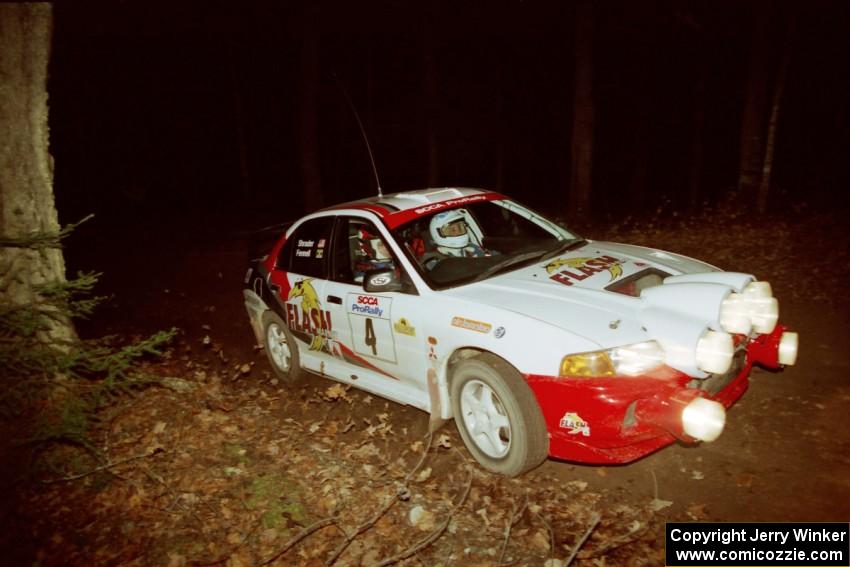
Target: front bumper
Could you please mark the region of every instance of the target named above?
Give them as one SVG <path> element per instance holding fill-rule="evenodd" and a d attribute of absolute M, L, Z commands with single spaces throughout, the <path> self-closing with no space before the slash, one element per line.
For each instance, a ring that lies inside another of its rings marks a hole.
<path fill-rule="evenodd" d="M 735 363 L 727 374 L 700 380 L 668 367 L 663 367 L 646 376 L 591 378 L 562 378 L 549 376 L 527 375 L 527 380 L 541 407 L 547 426 L 550 441 L 549 454 L 555 458 L 592 464 L 621 464 L 631 462 L 678 440 L 687 443 L 699 442 L 686 432 L 682 417 L 684 411 L 697 397 L 712 400 L 729 409 L 748 389 L 750 371 L 755 363 L 774 368 L 778 367 L 778 350 L 785 328 L 778 325 L 772 333 L 741 342 Z"/>

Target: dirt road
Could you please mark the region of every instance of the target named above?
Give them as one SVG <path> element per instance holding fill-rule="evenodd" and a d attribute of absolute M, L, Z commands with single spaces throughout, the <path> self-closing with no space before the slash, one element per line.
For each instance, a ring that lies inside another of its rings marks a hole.
<path fill-rule="evenodd" d="M 584 466 L 552 460 L 508 486 L 515 490 L 533 490 L 585 499 L 593 509 L 614 516 L 620 509 L 652 510 L 651 530 L 641 541 L 624 546 L 626 557 L 638 557 L 635 545 L 647 545 L 656 551 L 641 562 L 658 563 L 664 521 L 680 520 L 755 521 L 847 521 L 850 517 L 850 370 L 847 331 L 850 326 L 850 302 L 839 294 L 846 290 L 847 265 L 841 260 L 816 262 L 807 258 L 809 242 L 787 245 L 781 256 L 764 257 L 764 247 L 755 239 L 742 239 L 728 234 L 729 241 L 703 246 L 688 226 L 689 240 L 675 234 L 646 235 L 647 243 L 663 246 L 665 238 L 685 246 L 665 246 L 743 271 L 750 264 L 758 275 L 772 281 L 782 309 L 781 320 L 800 332 L 801 350 L 798 365 L 780 372 L 754 371 L 749 391 L 729 412 L 726 430 L 717 442 L 693 447 L 671 446 L 630 465 L 609 467 Z M 172 239 L 144 238 L 127 231 L 100 248 L 85 247 L 95 233 L 81 235 L 69 254 L 72 267 L 96 267 L 106 272 L 101 288 L 115 296 L 82 330 L 87 334 L 145 332 L 176 326 L 182 329 L 188 359 L 204 360 L 223 376 L 216 388 L 231 396 L 261 392 L 264 399 L 273 399 L 282 413 L 266 412 L 256 424 L 258 430 L 273 430 L 286 419 L 301 421 L 315 419 L 316 429 L 329 423 L 352 424 L 371 419 L 369 427 L 389 427 L 393 434 L 382 441 L 388 463 L 403 456 L 427 430 L 427 415 L 395 404 L 365 405 L 366 397 L 351 392 L 352 403 L 329 407 L 311 405 L 310 400 L 321 400 L 333 383 L 317 376 L 289 391 L 272 382 L 263 353 L 255 349 L 241 301 L 241 283 L 247 260 L 245 240 L 211 231 L 172 233 Z M 324 439 L 338 452 L 352 443 L 334 428 Z M 455 475 L 447 459 L 434 463 L 434 475 Z M 451 422 L 444 429 L 454 446 L 462 446 Z M 846 245 L 846 230 L 838 228 L 838 247 Z M 244 431 L 245 439 L 256 438 L 256 432 Z M 235 371 L 247 364 L 250 372 Z M 373 417 L 381 412 L 380 425 Z"/>

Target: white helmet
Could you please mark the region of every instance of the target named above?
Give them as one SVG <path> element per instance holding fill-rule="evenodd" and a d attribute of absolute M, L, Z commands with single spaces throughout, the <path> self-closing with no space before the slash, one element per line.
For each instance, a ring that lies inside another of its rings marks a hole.
<path fill-rule="evenodd" d="M 436 245 L 442 247 L 460 249 L 464 248 L 469 245 L 470 239 L 466 223 L 466 216 L 459 210 L 452 210 L 439 213 L 432 218 L 430 222 L 430 233 L 433 240 Z M 452 236 L 446 233 L 448 226 L 458 222 L 462 226 L 463 232 Z"/>

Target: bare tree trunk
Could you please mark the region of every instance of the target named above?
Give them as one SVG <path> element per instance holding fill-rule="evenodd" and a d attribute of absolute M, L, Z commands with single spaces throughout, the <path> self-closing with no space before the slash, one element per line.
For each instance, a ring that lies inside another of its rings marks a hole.
<path fill-rule="evenodd" d="M 765 148 L 761 179 L 757 195 L 757 212 L 762 215 L 766 210 L 771 180 L 775 149 L 775 142 L 781 102 L 784 91 L 790 55 L 790 46 L 786 45 L 774 92 Z"/>
<path fill-rule="evenodd" d="M 506 128 L 504 113 L 505 100 L 504 85 L 504 65 L 498 65 L 496 92 L 496 118 L 497 122 L 496 133 L 496 160 L 495 189 L 503 192 L 505 184 L 505 150 Z"/>
<path fill-rule="evenodd" d="M 740 146 L 740 164 L 738 186 L 739 193 L 743 196 L 752 194 L 759 185 L 763 156 L 763 140 L 766 98 L 766 89 L 768 62 L 768 26 L 766 8 L 762 3 L 750 4 L 753 14 L 753 29 L 748 66 L 746 90 L 746 100 L 742 120 Z"/>
<path fill-rule="evenodd" d="M 633 163 L 628 187 L 629 195 L 629 201 L 634 208 L 644 206 L 646 198 L 646 187 L 649 167 L 650 153 L 650 145 L 648 141 L 653 138 L 649 135 L 651 109 L 650 108 L 652 98 L 648 92 L 648 85 L 642 85 L 638 99 L 641 106 L 638 112 L 637 121 L 633 134 L 633 149 L 632 153 Z"/>
<path fill-rule="evenodd" d="M 30 237 L 40 234 L 57 234 L 60 230 L 53 192 L 53 164 L 48 149 L 47 75 L 52 33 L 52 6 L 48 3 L 18 4 L 0 4 L 0 236 L 5 241 Z M 65 266 L 61 249 L 0 246 L 0 302 L 5 308 L 39 303 L 38 286 L 65 282 Z M 62 341 L 74 338 L 75 334 L 70 321 L 57 315 L 46 334 L 48 339 Z"/>
<path fill-rule="evenodd" d="M 300 53 L 299 125 L 301 146 L 301 166 L 304 195 L 304 206 L 307 211 L 313 211 L 321 207 L 323 202 L 319 157 L 319 132 L 318 109 L 319 85 L 319 42 L 316 21 L 315 7 L 309 4 L 305 9 L 302 43 Z"/>
<path fill-rule="evenodd" d="M 234 117 L 234 127 L 239 158 L 240 186 L 240 196 L 245 197 L 253 197 L 250 175 L 248 151 L 243 102 L 242 89 L 239 78 L 232 38 L 228 38 L 226 48 L 228 68 L 231 81 L 231 89 Z"/>
<path fill-rule="evenodd" d="M 437 138 L 437 109 L 439 105 L 437 101 L 438 94 L 437 81 L 437 73 L 434 50 L 433 40 L 430 28 L 426 30 L 425 43 L 425 78 L 426 108 L 428 155 L 428 187 L 436 187 L 439 182 L 439 160 Z M 430 27 L 430 18 L 428 24 Z"/>
<path fill-rule="evenodd" d="M 593 21 L 592 4 L 587 0 L 580 0 L 577 4 L 575 31 L 575 92 L 571 146 L 571 183 L 569 197 L 569 217 L 585 214 L 589 211 L 592 177 L 592 160 L 594 124 L 594 110 L 592 94 L 592 41 Z"/>
<path fill-rule="evenodd" d="M 695 89 L 694 114 L 694 127 L 692 144 L 691 149 L 691 160 L 689 194 L 689 207 L 694 210 L 699 202 L 703 165 L 705 102 L 705 80 L 703 74 L 703 70 L 699 69 L 699 75 Z"/>

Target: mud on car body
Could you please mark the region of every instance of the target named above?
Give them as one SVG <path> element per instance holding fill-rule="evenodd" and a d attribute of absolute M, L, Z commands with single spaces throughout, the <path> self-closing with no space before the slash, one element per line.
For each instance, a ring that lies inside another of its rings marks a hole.
<path fill-rule="evenodd" d="M 679 440 L 686 443 L 714 440 L 723 432 L 727 408 L 744 394 L 753 364 L 774 368 L 795 364 L 798 336 L 778 323 L 778 304 L 768 284 L 748 274 L 727 272 L 688 257 L 649 248 L 586 240 L 503 195 L 479 190 L 447 188 L 400 193 L 348 203 L 313 213 L 297 221 L 246 274 L 244 297 L 253 330 L 276 373 L 286 380 L 312 372 L 430 413 L 433 425 L 453 418 L 470 453 L 488 470 L 516 476 L 540 464 L 547 456 L 586 463 L 626 463 Z"/>

